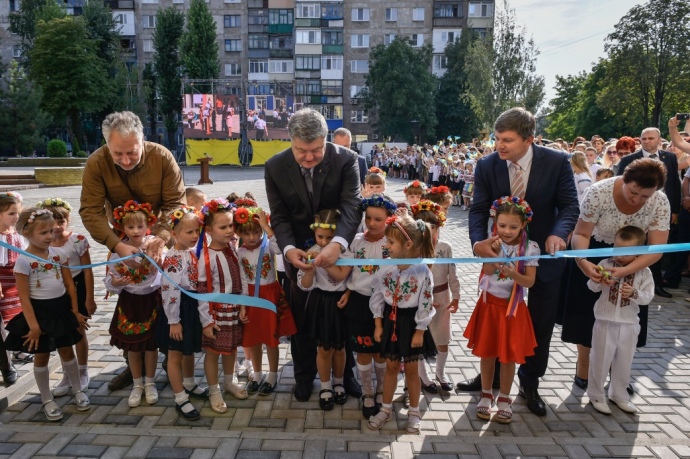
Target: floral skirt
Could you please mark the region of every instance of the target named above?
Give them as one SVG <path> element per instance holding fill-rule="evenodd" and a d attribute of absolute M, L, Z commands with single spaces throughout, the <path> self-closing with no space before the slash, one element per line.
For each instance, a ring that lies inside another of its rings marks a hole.
<path fill-rule="evenodd" d="M 348 346 L 353 352 L 374 354 L 379 352 L 379 344 L 373 340 L 375 325 L 374 318 L 369 306 L 370 296 L 363 295 L 355 291 L 351 291 L 349 300 L 344 310 L 344 314 L 346 319 Z"/>
<path fill-rule="evenodd" d="M 134 352 L 155 351 L 157 347 L 155 337 L 156 323 L 158 319 L 158 312 L 162 306 L 160 290 L 144 295 L 138 295 L 122 290 L 119 295 L 109 330 L 111 337 L 110 344 L 120 349 Z"/>

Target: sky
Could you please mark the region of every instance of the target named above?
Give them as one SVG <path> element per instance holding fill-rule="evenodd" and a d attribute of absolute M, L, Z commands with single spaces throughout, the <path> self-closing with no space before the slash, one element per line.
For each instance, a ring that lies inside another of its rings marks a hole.
<path fill-rule="evenodd" d="M 528 37 L 532 36 L 541 54 L 537 63 L 537 73 L 545 76 L 546 90 L 546 103 L 555 96 L 556 75 L 567 76 L 591 70 L 592 64 L 605 55 L 604 44 L 606 36 L 613 31 L 616 23 L 635 5 L 645 3 L 645 0 L 510 0 L 510 6 L 515 9 L 517 22 L 521 26 L 526 27 Z"/>

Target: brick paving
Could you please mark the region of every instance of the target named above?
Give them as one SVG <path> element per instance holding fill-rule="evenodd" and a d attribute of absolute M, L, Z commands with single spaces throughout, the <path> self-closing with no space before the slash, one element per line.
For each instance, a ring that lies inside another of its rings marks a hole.
<path fill-rule="evenodd" d="M 128 389 L 110 393 L 106 384 L 124 363 L 120 351 L 110 346 L 107 330 L 116 299 L 104 300 L 103 267 L 95 270 L 98 310 L 89 329 L 91 382 L 88 389 L 93 406 L 88 412 L 78 412 L 67 396 L 56 400 L 66 411 L 62 422 L 48 423 L 42 412 L 30 365 L 17 365 L 21 378 L 17 384 L 0 392 L 0 458 L 48 457 L 161 458 L 353 458 L 491 458 L 544 457 L 559 458 L 622 457 L 661 458 L 690 457 L 690 358 L 690 304 L 683 299 L 690 284 L 687 280 L 670 301 L 655 299 L 651 307 L 648 346 L 638 351 L 633 365 L 634 402 L 641 412 L 631 416 L 612 406 L 613 415 L 607 417 L 594 411 L 581 390 L 573 385 L 576 352 L 573 346 L 561 343 L 559 327 L 554 330 L 549 369 L 539 388 L 548 405 L 546 417 L 537 417 L 528 411 L 523 399 L 515 397 L 513 422 L 509 425 L 478 421 L 475 414 L 477 395 L 458 393 L 443 398 L 424 394 L 421 401 L 423 416 L 421 435 L 405 435 L 406 410 L 401 406 L 402 383 L 396 392 L 395 419 L 378 432 L 370 432 L 361 416 L 357 399 L 326 413 L 319 410 L 316 393 L 308 402 L 297 402 L 290 393 L 294 381 L 288 343 L 280 345 L 280 384 L 272 395 L 239 401 L 226 394 L 228 413 L 221 415 L 212 412 L 207 403 L 193 402 L 203 415 L 200 421 L 186 422 L 175 413 L 173 395 L 164 373 L 159 369 L 156 380 L 161 399 L 154 406 L 127 407 Z M 463 297 L 459 311 L 453 317 L 451 346 L 447 372 L 455 383 L 475 375 L 479 361 L 468 352 L 462 333 L 476 300 L 478 265 L 458 265 Z M 199 186 L 211 197 L 252 190 L 261 205 L 266 205 L 262 169 L 215 168 L 210 172 L 215 184 Z M 467 213 L 454 206 L 441 236 L 452 243 L 455 257 L 471 256 L 467 230 Z M 80 186 L 22 191 L 26 204 L 54 194 L 78 205 Z M 402 199 L 403 180 L 389 180 L 388 192 L 396 199 Z M 52 386 L 61 378 L 57 355 L 50 360 Z M 185 169 L 185 183 L 194 187 L 199 177 L 198 168 Z M 104 261 L 106 252 L 102 246 L 92 247 L 92 260 Z M 77 212 L 71 228 L 84 232 Z M 197 358 L 196 377 L 203 377 L 203 362 Z M 511 395 L 518 394 L 515 384 Z"/>

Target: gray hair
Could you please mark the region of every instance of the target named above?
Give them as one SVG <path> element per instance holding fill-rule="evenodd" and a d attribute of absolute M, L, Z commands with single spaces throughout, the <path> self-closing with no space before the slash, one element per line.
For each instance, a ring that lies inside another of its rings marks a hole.
<path fill-rule="evenodd" d="M 123 111 L 109 114 L 102 123 L 102 133 L 106 143 L 109 141 L 112 131 L 117 131 L 122 137 L 127 137 L 133 134 L 135 135 L 141 144 L 143 141 L 143 126 L 139 117 L 134 113 L 130 111 Z"/>
<path fill-rule="evenodd" d="M 288 130 L 289 134 L 292 139 L 299 139 L 308 143 L 320 138 L 325 138 L 328 133 L 328 126 L 325 119 L 321 113 L 310 108 L 305 108 L 296 112 L 290 119 L 288 125 Z"/>
<path fill-rule="evenodd" d="M 494 130 L 499 133 L 510 131 L 514 131 L 524 139 L 534 136 L 536 128 L 536 121 L 532 113 L 523 108 L 518 107 L 516 108 L 512 108 L 501 113 L 494 124 Z"/>
<path fill-rule="evenodd" d="M 352 135 L 350 130 L 346 128 L 342 127 L 337 129 L 332 133 L 333 138 L 337 137 L 344 136 L 351 140 L 352 139 Z"/>
<path fill-rule="evenodd" d="M 655 127 L 648 127 L 644 129 L 643 129 L 641 133 L 641 137 L 644 136 L 645 133 L 650 132 L 655 132 L 659 138 L 660 136 L 661 138 L 661 133 L 659 129 Z"/>

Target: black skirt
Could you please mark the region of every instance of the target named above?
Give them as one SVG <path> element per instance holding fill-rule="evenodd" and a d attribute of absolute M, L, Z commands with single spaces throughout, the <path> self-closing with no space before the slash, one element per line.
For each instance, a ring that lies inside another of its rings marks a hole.
<path fill-rule="evenodd" d="M 135 352 L 153 351 L 157 350 L 155 335 L 157 316 L 162 303 L 160 289 L 145 295 L 137 295 L 122 289 L 119 295 L 109 330 L 111 337 L 110 344 L 124 350 Z"/>
<path fill-rule="evenodd" d="M 170 338 L 170 326 L 168 323 L 168 319 L 162 307 L 159 308 L 156 332 L 156 340 L 158 347 L 161 352 L 170 351 L 180 351 L 184 355 L 193 355 L 194 353 L 201 352 L 202 328 L 198 311 L 198 301 L 181 292 L 179 315 L 183 339 L 179 341 Z"/>
<path fill-rule="evenodd" d="M 305 318 L 311 338 L 316 341 L 317 346 L 322 347 L 326 350 L 334 349 L 339 350 L 345 347 L 346 336 L 346 331 L 345 320 L 342 309 L 337 306 L 337 302 L 342 296 L 344 292 L 340 291 L 338 292 L 324 291 L 320 289 L 313 289 L 309 294 L 307 301 Z"/>
<path fill-rule="evenodd" d="M 26 338 L 22 338 L 29 332 L 29 326 L 23 312 L 14 317 L 6 326 L 8 333 L 5 343 L 6 350 L 19 351 L 32 354 L 49 353 L 59 348 L 69 347 L 79 342 L 82 338 L 77 319 L 72 310 L 70 297 L 67 293 L 60 297 L 52 299 L 31 299 L 31 303 L 37 321 L 42 333 L 40 337 L 37 349 L 30 351 L 23 344 Z"/>
<path fill-rule="evenodd" d="M 374 341 L 375 320 L 369 306 L 370 296 L 363 295 L 355 291 L 351 291 L 349 300 L 344 310 L 347 326 L 347 331 L 349 347 L 353 352 L 373 354 L 379 352 L 379 343 Z"/>
<path fill-rule="evenodd" d="M 383 358 L 390 360 L 399 361 L 402 359 L 406 362 L 416 361 L 436 354 L 436 347 L 430 332 L 428 329 L 424 331 L 422 347 L 417 348 L 413 348 L 411 344 L 413 336 L 416 331 L 417 324 L 415 318 L 417 308 L 397 308 L 397 316 L 395 321 L 391 319 L 392 306 L 386 304 L 383 314 L 383 333 L 380 345 L 380 353 Z M 396 340 L 391 339 L 395 330 Z"/>
<path fill-rule="evenodd" d="M 73 278 L 76 290 L 78 310 L 85 317 L 90 317 L 85 304 L 86 300 L 86 286 L 84 277 L 84 273 L 83 271 Z"/>

